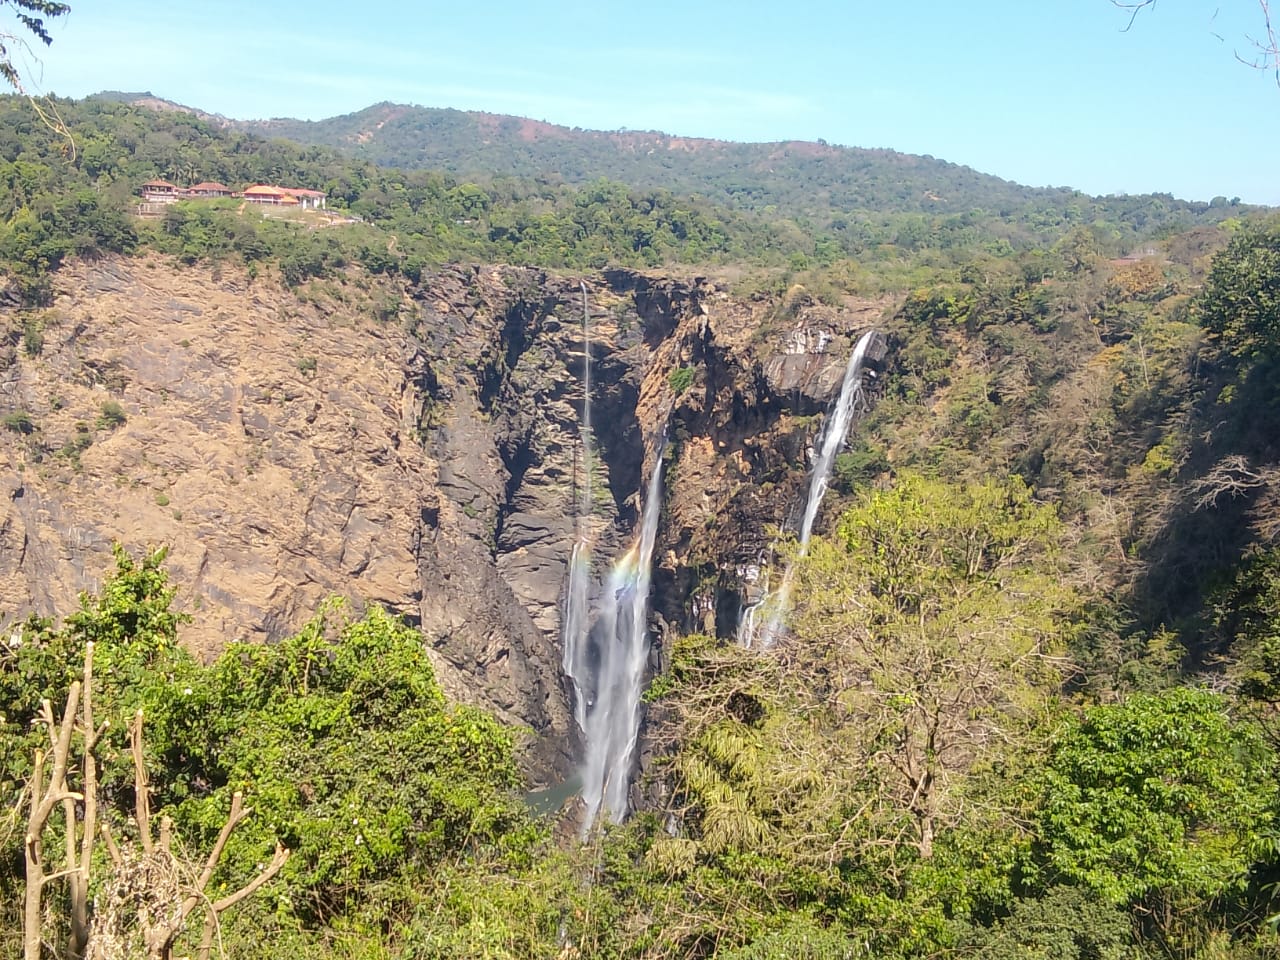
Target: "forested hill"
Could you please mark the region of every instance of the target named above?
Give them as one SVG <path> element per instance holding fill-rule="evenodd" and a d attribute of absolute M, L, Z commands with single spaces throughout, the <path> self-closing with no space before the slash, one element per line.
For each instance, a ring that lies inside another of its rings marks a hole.
<path fill-rule="evenodd" d="M 219 120 L 238 129 L 306 144 L 329 146 L 385 167 L 438 169 L 463 177 L 517 176 L 580 184 L 603 177 L 640 189 L 664 189 L 683 194 L 698 194 L 733 207 L 813 220 L 813 226 L 841 229 L 852 214 L 915 215 L 950 222 L 953 230 L 963 230 L 988 218 L 1021 224 L 1014 241 L 1044 228 L 1099 223 L 1130 234 L 1176 231 L 1221 218 L 1231 201 L 1187 202 L 1164 193 L 1096 198 L 1069 188 L 1031 188 L 929 156 L 832 145 L 822 142 L 738 143 L 636 131 L 596 131 L 565 127 L 519 117 L 382 102 L 351 114 L 315 121 L 284 119 L 249 121 Z M 110 93 L 103 96 L 150 107 L 168 103 L 151 95 Z"/>
<path fill-rule="evenodd" d="M 831 208 L 934 212 L 978 206 L 995 210 L 1024 205 L 1037 194 L 1073 196 L 1073 191 L 1037 191 L 948 162 L 891 151 L 841 147 L 819 142 L 738 143 L 644 131 L 599 131 L 566 127 L 515 116 L 383 103 L 356 112 L 315 122 L 281 119 L 236 124 L 255 131 L 351 151 L 384 166 L 442 168 L 459 174 L 500 173 L 522 176 L 558 175 L 573 183 L 603 176 L 636 186 L 702 193 L 748 208 L 772 205 L 815 214 Z"/>

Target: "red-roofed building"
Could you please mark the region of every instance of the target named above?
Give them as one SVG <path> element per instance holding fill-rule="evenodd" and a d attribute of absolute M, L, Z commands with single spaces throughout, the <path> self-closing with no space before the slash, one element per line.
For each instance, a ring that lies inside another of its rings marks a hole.
<path fill-rule="evenodd" d="M 261 184 L 246 187 L 242 193 L 243 198 L 250 202 L 268 205 L 281 205 L 287 196 L 281 188 Z"/>
<path fill-rule="evenodd" d="M 246 188 L 243 192 L 244 199 L 256 203 L 272 205 L 298 206 L 305 209 L 324 209 L 327 195 L 321 191 L 297 188 L 287 188 L 265 185 L 255 185 Z"/>
<path fill-rule="evenodd" d="M 232 196 L 232 191 L 226 185 L 216 182 L 203 182 L 194 185 L 185 191 L 186 196 L 193 198 L 216 198 Z"/>
<path fill-rule="evenodd" d="M 171 203 L 181 199 L 183 191 L 177 185 L 161 179 L 152 179 L 141 185 L 140 192 L 144 201 L 155 203 Z"/>
<path fill-rule="evenodd" d="M 301 188 L 282 188 L 286 194 L 296 199 L 304 209 L 325 209 L 327 196 L 323 191 Z"/>

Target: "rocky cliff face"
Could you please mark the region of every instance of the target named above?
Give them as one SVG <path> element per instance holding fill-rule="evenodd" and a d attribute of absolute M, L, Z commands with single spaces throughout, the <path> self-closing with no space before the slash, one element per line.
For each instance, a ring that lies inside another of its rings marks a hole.
<path fill-rule="evenodd" d="M 83 263 L 58 274 L 54 307 L 40 314 L 1 313 L 0 428 L 0 624 L 27 613 L 62 614 L 110 568 L 110 544 L 167 544 L 181 607 L 194 618 L 185 640 L 206 657 L 233 638 L 270 641 L 296 629 L 328 593 L 386 606 L 422 628 L 446 690 L 534 730 L 527 761 L 535 781 L 553 781 L 569 767 L 577 744 L 560 666 L 560 599 L 574 534 L 574 497 L 586 469 L 593 470 L 598 555 L 620 553 L 631 535 L 641 491 L 663 429 L 672 443 L 654 586 L 657 618 L 671 625 L 730 633 L 759 558 L 799 497 L 815 421 L 837 388 L 852 339 L 879 317 L 883 303 L 823 308 L 795 290 L 782 302 L 740 302 L 706 281 L 678 282 L 617 271 L 586 278 L 597 459 L 582 455 L 583 294 L 578 281 L 518 268 L 453 267 L 411 289 L 358 277 L 293 290 L 235 269 L 184 266 L 158 257 Z"/>

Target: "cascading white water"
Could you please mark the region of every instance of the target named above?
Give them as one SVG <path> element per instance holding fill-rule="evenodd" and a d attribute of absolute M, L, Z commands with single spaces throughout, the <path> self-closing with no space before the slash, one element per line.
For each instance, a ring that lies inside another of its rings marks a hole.
<path fill-rule="evenodd" d="M 577 725 L 585 734 L 587 702 L 585 683 L 589 676 L 588 639 L 590 624 L 591 551 L 592 480 L 593 468 L 591 417 L 591 367 L 592 363 L 588 293 L 585 283 L 580 281 L 583 307 L 583 384 L 584 394 L 580 432 L 580 441 L 582 465 L 577 508 L 575 542 L 571 553 L 562 625 L 562 667 L 574 688 L 574 712 Z"/>
<path fill-rule="evenodd" d="M 877 332 L 872 330 L 865 333 L 858 341 L 848 363 L 835 409 L 824 428 L 819 458 L 814 465 L 800 533 L 801 552 L 809 543 L 817 513 L 828 486 L 836 455 L 844 446 L 856 404 L 861 395 L 861 372 L 867 351 Z"/>
<path fill-rule="evenodd" d="M 613 566 L 600 601 L 600 616 L 590 631 L 592 696 L 584 706 L 586 753 L 581 771 L 585 809 L 584 836 L 602 813 L 619 823 L 628 813 L 628 796 L 641 716 L 640 702 L 649 649 L 647 609 L 651 578 L 651 563 L 661 506 L 663 451 L 660 447 L 646 491 L 638 540 Z"/>
<path fill-rule="evenodd" d="M 585 810 L 583 833 L 587 834 L 602 813 L 619 823 L 629 810 L 627 800 L 640 720 L 640 697 L 649 652 L 647 614 L 651 562 L 661 504 L 661 476 L 665 439 L 660 443 L 652 476 L 647 486 L 639 535 L 634 545 L 613 565 L 601 596 L 596 599 L 597 616 L 592 622 L 592 533 L 594 453 L 591 414 L 591 331 L 587 287 L 581 282 L 583 305 L 584 395 L 581 424 L 581 464 L 575 542 L 571 553 L 562 624 L 562 667 L 574 690 L 574 718 L 583 736 L 585 754 L 580 772 Z"/>
<path fill-rule="evenodd" d="M 803 558 L 807 552 L 817 514 L 828 487 L 836 456 L 844 445 L 857 402 L 861 395 L 862 369 L 867 351 L 877 335 L 875 330 L 865 332 L 857 342 L 848 362 L 837 401 L 826 422 L 820 438 L 819 455 L 813 466 L 801 527 L 796 559 Z M 779 589 L 744 611 L 739 627 L 738 638 L 742 646 L 751 647 L 758 641 L 762 647 L 771 647 L 778 637 L 794 586 L 795 564 L 793 560 L 788 562 Z M 767 610 L 767 617 L 760 628 L 761 610 Z"/>

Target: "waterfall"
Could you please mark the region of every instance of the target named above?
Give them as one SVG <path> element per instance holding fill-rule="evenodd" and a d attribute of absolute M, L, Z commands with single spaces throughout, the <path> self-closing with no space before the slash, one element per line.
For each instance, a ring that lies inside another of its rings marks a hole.
<path fill-rule="evenodd" d="M 583 476 L 581 508 L 578 517 L 580 525 L 591 516 L 592 509 L 592 475 L 594 466 L 592 448 L 593 441 L 591 411 L 591 371 L 592 363 L 590 317 L 587 286 L 584 281 L 580 281 L 583 314 L 584 370 L 583 388 L 584 394 L 581 427 L 583 442 Z"/>
<path fill-rule="evenodd" d="M 584 361 L 582 414 L 580 424 L 581 471 L 582 479 L 578 491 L 575 540 L 570 559 L 562 625 L 562 668 L 574 688 L 574 713 L 578 728 L 585 733 L 587 698 L 585 684 L 589 674 L 588 645 L 591 576 L 590 523 L 593 505 L 592 479 L 594 462 L 592 450 L 591 409 L 591 372 L 592 360 L 589 304 L 586 284 L 580 280 L 583 314 L 583 355 Z"/>
<path fill-rule="evenodd" d="M 586 811 L 583 829 L 584 836 L 602 813 L 619 823 L 628 811 L 628 796 L 641 716 L 640 698 L 649 652 L 647 615 L 652 556 L 661 508 L 663 451 L 661 444 L 646 490 L 639 536 L 629 550 L 613 565 L 601 599 L 599 617 L 590 632 L 594 698 L 584 706 L 586 753 L 582 767 L 583 795 Z"/>
<path fill-rule="evenodd" d="M 640 697 L 649 654 L 647 615 L 651 562 L 661 508 L 661 478 L 666 435 L 660 441 L 653 470 L 646 489 L 639 534 L 634 544 L 613 566 L 600 595 L 592 599 L 592 535 L 594 452 L 591 413 L 591 331 L 587 287 L 581 282 L 583 310 L 584 395 L 581 422 L 581 482 L 577 485 L 575 539 L 570 558 L 562 621 L 562 667 L 573 688 L 575 721 L 582 734 L 585 755 L 580 770 L 585 807 L 584 836 L 602 813 L 619 823 L 628 811 L 628 795 L 640 722 Z"/>
<path fill-rule="evenodd" d="M 835 406 L 829 414 L 820 437 L 819 455 L 813 466 L 800 532 L 796 561 L 806 555 L 819 508 L 828 487 L 836 456 L 844 445 L 858 400 L 861 396 L 862 369 L 866 353 L 877 334 L 875 330 L 869 330 L 859 339 L 849 359 Z M 738 633 L 739 642 L 746 647 L 753 646 L 758 636 L 761 646 L 769 647 L 776 641 L 794 589 L 795 559 L 788 562 L 780 585 L 776 593 L 769 593 L 760 601 L 744 610 Z M 761 618 L 757 606 L 768 612 L 762 629 L 758 626 Z"/>
<path fill-rule="evenodd" d="M 835 408 L 824 427 L 820 455 L 814 465 L 800 535 L 801 556 L 811 539 L 813 525 L 819 508 L 828 486 L 836 455 L 844 446 L 857 401 L 861 395 L 861 372 L 866 352 L 876 335 L 876 331 L 870 330 L 859 339 L 849 360 Z"/>

